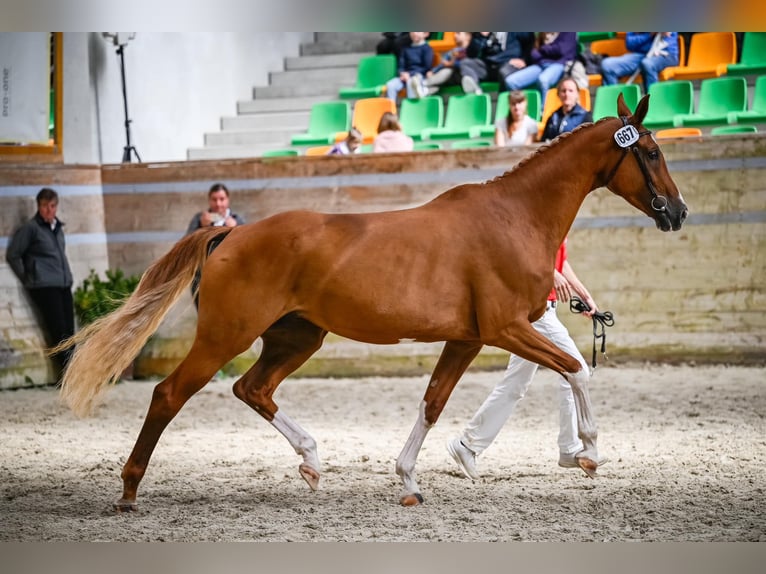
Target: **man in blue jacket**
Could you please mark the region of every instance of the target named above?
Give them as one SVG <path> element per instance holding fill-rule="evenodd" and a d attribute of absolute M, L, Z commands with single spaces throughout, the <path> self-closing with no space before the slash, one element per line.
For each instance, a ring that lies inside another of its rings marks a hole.
<path fill-rule="evenodd" d="M 628 32 L 625 39 L 626 47 L 629 53 L 619 56 L 605 58 L 601 63 L 602 85 L 616 84 L 621 77 L 628 76 L 640 71 L 643 81 L 644 93 L 648 93 L 649 86 L 658 81 L 659 73 L 667 67 L 679 65 L 678 32 Z"/>
<path fill-rule="evenodd" d="M 49 345 L 54 346 L 74 334 L 73 300 L 71 288 L 73 283 L 72 273 L 66 256 L 63 223 L 57 218 L 58 194 L 52 189 L 43 187 L 37 195 L 37 213 L 14 233 L 5 256 L 12 270 L 22 283 L 40 312 L 47 332 Z M 53 356 L 54 364 L 58 370 L 57 379 L 72 354 L 69 350 Z"/>

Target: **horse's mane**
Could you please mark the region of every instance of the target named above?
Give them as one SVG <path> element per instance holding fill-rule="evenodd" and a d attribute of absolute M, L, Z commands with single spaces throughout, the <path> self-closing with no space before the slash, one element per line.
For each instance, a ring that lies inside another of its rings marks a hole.
<path fill-rule="evenodd" d="M 514 166 L 509 170 L 485 182 L 484 185 L 491 184 L 496 182 L 522 169 L 531 162 L 535 161 L 538 156 L 543 155 L 551 149 L 556 149 L 564 142 L 573 135 L 583 130 L 587 130 L 609 119 L 609 117 L 604 117 L 595 122 L 589 122 L 581 124 L 575 128 L 570 132 L 566 132 L 560 135 L 555 139 L 540 146 L 533 152 L 523 158 Z"/>

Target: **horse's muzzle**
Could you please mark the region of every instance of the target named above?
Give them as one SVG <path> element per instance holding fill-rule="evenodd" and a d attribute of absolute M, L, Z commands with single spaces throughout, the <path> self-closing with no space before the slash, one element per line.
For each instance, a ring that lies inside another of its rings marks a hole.
<path fill-rule="evenodd" d="M 668 204 L 664 210 L 655 212 L 655 221 L 657 228 L 664 232 L 680 230 L 688 215 L 688 207 L 681 201 L 676 205 Z"/>

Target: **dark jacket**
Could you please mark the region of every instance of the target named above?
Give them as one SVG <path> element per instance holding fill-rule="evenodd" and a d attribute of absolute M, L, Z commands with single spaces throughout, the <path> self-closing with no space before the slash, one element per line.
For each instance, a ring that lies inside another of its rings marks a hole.
<path fill-rule="evenodd" d="M 494 67 L 499 67 L 508 62 L 513 58 L 519 58 L 528 63 L 530 54 L 534 44 L 534 33 L 530 32 L 507 32 L 505 44 L 504 48 L 500 45 L 489 46 L 488 52 L 484 55 L 484 59 L 487 64 Z"/>
<path fill-rule="evenodd" d="M 645 54 L 651 49 L 655 35 L 654 33 L 638 32 L 627 32 L 625 42 L 627 50 L 634 53 Z M 664 39 L 667 44 L 664 50 L 678 62 L 679 53 L 678 42 L 678 32 L 672 32 L 670 36 Z"/>
<path fill-rule="evenodd" d="M 426 42 L 418 46 L 412 45 L 402 48 L 398 62 L 398 73 L 407 72 L 411 75 L 420 74 L 424 76 L 432 67 L 434 55 L 433 50 L 429 44 Z"/>
<path fill-rule="evenodd" d="M 543 44 L 531 51 L 531 63 L 544 66 L 551 63 L 560 63 L 565 65 L 567 62 L 575 60 L 577 56 L 577 38 L 575 32 L 560 32 L 555 40 L 549 44 Z"/>
<path fill-rule="evenodd" d="M 541 141 L 548 141 L 553 139 L 562 133 L 566 132 L 570 132 L 575 128 L 584 123 L 593 121 L 591 112 L 586 110 L 578 103 L 568 114 L 564 114 L 563 109 L 560 107 L 548 118 L 542 136 Z"/>
<path fill-rule="evenodd" d="M 73 283 L 71 270 L 65 252 L 65 240 L 62 222 L 57 219 L 54 231 L 37 212 L 34 217 L 27 222 L 14 233 L 6 252 L 6 259 L 10 267 L 26 288 L 30 289 L 46 287 L 71 287 Z"/>

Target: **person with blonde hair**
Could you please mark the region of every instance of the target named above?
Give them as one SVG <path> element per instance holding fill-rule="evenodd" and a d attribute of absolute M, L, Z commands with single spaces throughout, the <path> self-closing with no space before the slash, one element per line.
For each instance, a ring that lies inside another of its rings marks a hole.
<path fill-rule="evenodd" d="M 414 143 L 412 138 L 403 133 L 400 123 L 396 115 L 391 112 L 385 112 L 381 117 L 377 130 L 378 134 L 375 138 L 373 145 L 373 152 L 393 152 L 412 151 L 414 148 Z"/>
<path fill-rule="evenodd" d="M 575 81 L 572 77 L 567 76 L 559 82 L 557 89 L 557 94 L 561 102 L 561 107 L 554 111 L 552 115 L 547 120 L 542 134 L 541 141 L 548 141 L 553 139 L 562 133 L 570 132 L 575 128 L 584 123 L 593 121 L 591 112 L 584 109 L 579 103 L 579 88 Z"/>
<path fill-rule="evenodd" d="M 498 119 L 495 125 L 495 136 L 494 141 L 497 146 L 517 146 L 530 144 L 537 140 L 538 127 L 537 122 L 527 114 L 528 103 L 526 94 L 521 91 L 513 91 L 508 95 L 509 101 L 509 112 L 507 116 Z"/>
<path fill-rule="evenodd" d="M 363 139 L 362 133 L 355 127 L 352 127 L 344 140 L 335 144 L 328 150 L 326 155 L 343 155 L 359 153 L 361 150 L 361 146 Z"/>

